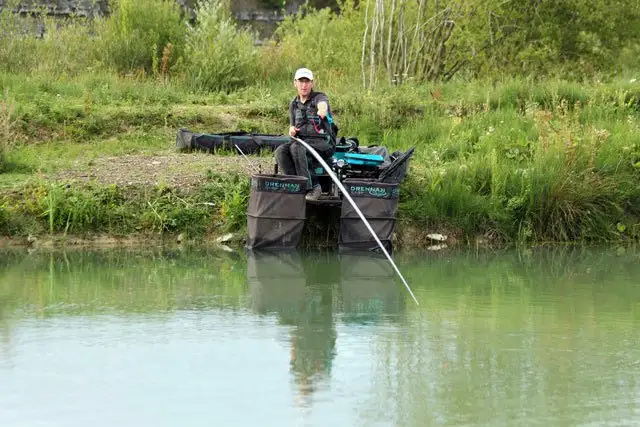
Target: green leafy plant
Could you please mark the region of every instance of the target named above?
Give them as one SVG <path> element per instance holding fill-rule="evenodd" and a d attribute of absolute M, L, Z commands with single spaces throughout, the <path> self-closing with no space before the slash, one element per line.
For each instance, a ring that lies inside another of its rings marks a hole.
<path fill-rule="evenodd" d="M 258 68 L 258 61 L 257 51 L 253 43 L 254 37 L 248 30 L 238 28 L 230 14 L 228 4 L 217 0 L 203 0 L 198 3 L 197 14 L 197 23 L 187 29 L 185 53 L 183 68 L 189 86 L 194 90 L 219 91 L 226 91 L 255 82 Z"/>

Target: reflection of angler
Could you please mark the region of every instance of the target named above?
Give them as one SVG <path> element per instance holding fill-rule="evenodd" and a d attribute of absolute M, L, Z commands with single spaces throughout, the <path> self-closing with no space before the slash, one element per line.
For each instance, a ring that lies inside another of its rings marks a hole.
<path fill-rule="evenodd" d="M 327 287 L 323 287 L 313 292 L 307 299 L 301 311 L 299 321 L 291 339 L 291 356 L 290 360 L 291 368 L 300 386 L 301 393 L 307 395 L 313 392 L 315 388 L 314 383 L 321 378 L 329 375 L 335 353 L 336 332 L 333 323 L 331 289 Z"/>
<path fill-rule="evenodd" d="M 341 299 L 345 322 L 353 321 L 358 322 L 379 320 L 383 316 L 394 316 L 404 311 L 405 303 L 403 296 L 394 282 L 395 275 L 392 268 L 384 257 L 366 253 L 340 254 L 341 284 Z"/>
<path fill-rule="evenodd" d="M 275 314 L 281 324 L 293 326 L 291 333 L 291 350 L 290 367 L 302 396 L 313 392 L 318 380 L 329 375 L 335 353 L 336 333 L 333 321 L 331 282 L 312 287 L 307 285 L 307 275 L 309 271 L 304 268 L 300 255 L 297 251 L 249 251 L 247 273 L 249 290 L 251 295 L 253 309 L 260 314 Z M 324 277 L 320 271 L 316 273 L 310 272 L 313 278 Z M 317 262 L 311 268 L 323 268 Z"/>

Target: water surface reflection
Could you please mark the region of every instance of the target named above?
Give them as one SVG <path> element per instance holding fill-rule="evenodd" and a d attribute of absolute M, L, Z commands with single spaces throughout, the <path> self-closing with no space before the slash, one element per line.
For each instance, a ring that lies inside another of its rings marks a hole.
<path fill-rule="evenodd" d="M 204 425 L 415 426 L 465 425 L 482 426 L 547 425 L 559 426 L 638 425 L 640 420 L 640 252 L 635 250 L 540 248 L 528 251 L 421 253 L 398 253 L 394 256 L 421 303 L 416 307 L 386 259 L 350 254 L 288 252 L 241 252 L 229 254 L 205 250 L 123 251 L 15 254 L 0 258 L 0 426 L 15 427 L 46 425 L 84 426 L 141 425 Z"/>

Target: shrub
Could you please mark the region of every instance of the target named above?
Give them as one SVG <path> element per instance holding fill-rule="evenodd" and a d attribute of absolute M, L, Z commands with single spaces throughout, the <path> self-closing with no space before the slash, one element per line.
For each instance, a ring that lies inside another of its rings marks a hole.
<path fill-rule="evenodd" d="M 185 22 L 175 1 L 169 0 L 118 0 L 113 3 L 113 9 L 109 17 L 98 25 L 97 31 L 99 36 L 98 50 L 96 54 L 106 67 L 113 68 L 123 73 L 142 70 L 146 73 L 159 72 L 166 72 L 175 64 L 181 53 L 184 43 Z"/>
<path fill-rule="evenodd" d="M 0 172 L 3 172 L 6 166 L 6 157 L 14 141 L 15 135 L 14 128 L 15 130 L 14 106 L 9 102 L 8 95 L 8 91 L 5 91 L 4 99 L 0 97 Z"/>
<path fill-rule="evenodd" d="M 187 31 L 184 64 L 185 72 L 189 86 L 195 90 L 220 91 L 230 90 L 251 83 L 255 80 L 257 68 L 257 52 L 253 42 L 253 36 L 249 31 L 238 29 L 231 16 L 227 5 L 221 2 L 213 0 L 202 0 L 199 4 L 197 12 L 197 22 L 195 26 L 189 27 Z"/>

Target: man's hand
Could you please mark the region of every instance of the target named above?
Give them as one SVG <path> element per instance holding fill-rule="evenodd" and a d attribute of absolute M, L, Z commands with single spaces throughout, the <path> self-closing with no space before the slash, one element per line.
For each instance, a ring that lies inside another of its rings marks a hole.
<path fill-rule="evenodd" d="M 290 126 L 289 131 L 289 135 L 292 137 L 294 137 L 297 133 L 300 130 L 294 126 Z"/>
<path fill-rule="evenodd" d="M 319 116 L 323 119 L 325 118 L 327 113 L 328 107 L 327 103 L 323 101 L 324 102 L 319 102 L 317 106 L 318 108 L 318 116 Z"/>

